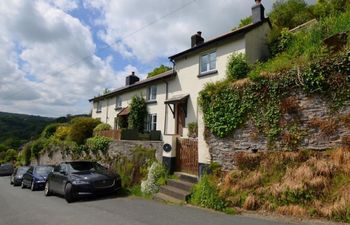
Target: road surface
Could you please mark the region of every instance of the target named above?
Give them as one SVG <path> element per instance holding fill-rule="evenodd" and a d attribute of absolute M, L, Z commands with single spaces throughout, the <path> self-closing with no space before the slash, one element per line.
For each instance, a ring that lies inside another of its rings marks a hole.
<path fill-rule="evenodd" d="M 45 197 L 42 191 L 31 192 L 28 188 L 23 190 L 19 187 L 14 187 L 10 186 L 9 177 L 0 177 L 0 225 L 286 225 L 291 223 L 274 221 L 270 220 L 245 216 L 232 216 L 192 207 L 165 204 L 154 201 L 130 197 L 119 197 L 115 196 L 106 198 L 92 199 L 87 199 L 70 204 L 66 203 L 65 199 L 55 196 Z"/>

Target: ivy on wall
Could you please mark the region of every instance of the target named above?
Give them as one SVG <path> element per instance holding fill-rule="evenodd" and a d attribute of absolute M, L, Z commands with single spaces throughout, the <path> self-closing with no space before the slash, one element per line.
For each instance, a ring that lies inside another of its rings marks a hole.
<path fill-rule="evenodd" d="M 234 82 L 227 80 L 215 83 L 208 84 L 200 93 L 199 101 L 204 113 L 204 119 L 206 126 L 215 136 L 224 137 L 230 134 L 243 125 L 250 119 L 262 134 L 266 135 L 270 142 L 282 136 L 283 129 L 288 129 L 287 125 L 281 125 L 281 119 L 286 110 L 284 100 L 291 96 L 292 91 L 299 90 L 309 95 L 320 95 L 328 100 L 330 106 L 333 111 L 337 111 L 343 106 L 345 101 L 350 100 L 350 51 L 348 50 L 335 56 L 313 62 L 303 68 L 295 68 L 288 71 L 271 74 L 263 74 L 252 79 L 245 79 Z M 295 126 L 291 126 L 291 132 L 295 130 Z M 300 139 L 298 136 L 294 142 Z"/>

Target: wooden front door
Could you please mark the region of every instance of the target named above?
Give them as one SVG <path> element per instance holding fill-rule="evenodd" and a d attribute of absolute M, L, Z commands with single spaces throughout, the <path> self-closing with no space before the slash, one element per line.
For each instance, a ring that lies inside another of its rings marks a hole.
<path fill-rule="evenodd" d="M 178 103 L 176 106 L 176 134 L 181 135 L 182 137 L 183 133 L 183 129 L 185 126 L 185 113 L 183 108 L 182 103 Z"/>
<path fill-rule="evenodd" d="M 177 140 L 176 149 L 176 170 L 182 172 L 184 172 L 195 175 L 198 175 L 198 141 L 193 139 L 178 138 Z"/>

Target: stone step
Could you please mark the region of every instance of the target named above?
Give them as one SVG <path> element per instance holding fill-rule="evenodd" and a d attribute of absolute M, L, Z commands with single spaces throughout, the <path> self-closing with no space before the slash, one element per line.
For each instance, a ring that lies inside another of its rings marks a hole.
<path fill-rule="evenodd" d="M 184 204 L 185 202 L 181 200 L 177 199 L 163 193 L 159 193 L 161 192 L 157 193 L 153 196 L 153 198 L 154 200 L 163 202 L 167 203 Z"/>
<path fill-rule="evenodd" d="M 194 186 L 194 183 L 189 182 L 181 180 L 168 180 L 167 183 L 168 186 L 174 187 L 185 191 L 190 192 L 192 191 L 192 187 Z"/>
<path fill-rule="evenodd" d="M 170 196 L 170 197 L 175 198 L 182 201 L 186 201 L 187 196 L 190 195 L 190 192 L 185 191 L 177 188 L 166 185 L 167 186 L 164 186 L 160 187 L 160 193 Z"/>
<path fill-rule="evenodd" d="M 175 174 L 178 178 L 179 177 L 180 180 L 188 182 L 195 184 L 198 182 L 198 177 L 194 175 L 188 174 L 181 172 L 175 172 Z"/>

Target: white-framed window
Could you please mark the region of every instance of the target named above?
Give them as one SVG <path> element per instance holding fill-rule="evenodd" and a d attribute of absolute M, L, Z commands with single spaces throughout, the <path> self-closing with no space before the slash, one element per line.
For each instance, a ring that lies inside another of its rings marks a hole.
<path fill-rule="evenodd" d="M 148 114 L 146 122 L 146 131 L 153 131 L 157 130 L 157 114 Z"/>
<path fill-rule="evenodd" d="M 157 96 L 157 86 L 155 85 L 153 85 L 149 87 L 147 93 L 147 100 L 150 101 L 155 101 Z"/>
<path fill-rule="evenodd" d="M 200 74 L 206 73 L 208 72 L 215 71 L 216 69 L 216 51 L 215 51 L 208 53 L 201 56 L 200 61 Z"/>
<path fill-rule="evenodd" d="M 116 99 L 116 109 L 122 108 L 122 100 L 121 96 L 117 96 Z"/>
<path fill-rule="evenodd" d="M 97 104 L 96 111 L 97 113 L 98 111 L 98 113 L 102 111 L 102 105 L 101 101 L 99 101 L 95 104 Z"/>

